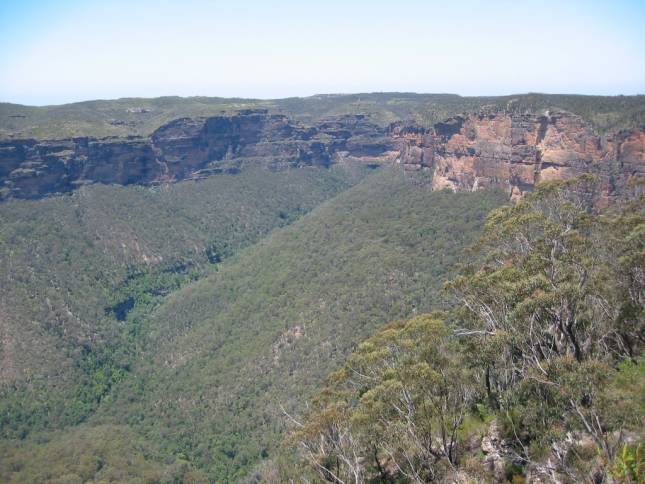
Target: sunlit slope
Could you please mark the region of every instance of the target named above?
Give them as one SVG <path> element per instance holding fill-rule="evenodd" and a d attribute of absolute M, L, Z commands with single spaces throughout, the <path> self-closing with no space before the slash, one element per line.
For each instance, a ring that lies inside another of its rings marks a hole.
<path fill-rule="evenodd" d="M 246 108 L 260 108 L 283 113 L 306 123 L 337 114 L 366 114 L 383 125 L 397 120 L 414 120 L 427 126 L 463 112 L 476 112 L 483 109 L 503 109 L 516 112 L 554 110 L 566 110 L 582 116 L 600 131 L 639 127 L 645 122 L 645 96 L 596 96 L 541 94 L 532 93 L 502 96 L 465 97 L 452 94 L 391 93 L 325 94 L 307 97 L 270 100 L 206 97 L 191 97 L 129 98 L 89 101 L 61 105 L 37 107 L 6 103 L 0 103 L 0 138 L 10 137 L 58 138 L 78 136 L 107 136 L 148 135 L 164 123 L 182 117 L 213 116 Z"/>
<path fill-rule="evenodd" d="M 442 306 L 441 283 L 459 260 L 461 250 L 475 238 L 488 211 L 504 202 L 503 194 L 484 191 L 465 194 L 434 192 L 417 177 L 408 180 L 399 169 L 385 169 L 323 205 L 289 227 L 273 232 L 269 237 L 222 265 L 218 273 L 186 286 L 170 296 L 144 325 L 149 338 L 143 357 L 110 404 L 103 406 L 100 421 L 127 423 L 173 455 L 183 455 L 216 479 L 238 478 L 274 449 L 281 429 L 280 408 L 291 409 L 302 406 L 307 395 L 320 383 L 322 376 L 338 365 L 355 344 L 385 322 Z"/>
<path fill-rule="evenodd" d="M 38 483 L 125 482 L 131 483 L 152 482 L 162 483 L 179 482 L 208 482 L 205 474 L 197 469 L 180 456 L 170 457 L 162 455 L 157 449 L 153 442 L 146 441 L 127 427 L 118 425 L 98 426 L 90 426 L 82 424 L 62 431 L 49 431 L 21 441 L 11 440 L 0 441 L 0 482 L 13 484 Z"/>

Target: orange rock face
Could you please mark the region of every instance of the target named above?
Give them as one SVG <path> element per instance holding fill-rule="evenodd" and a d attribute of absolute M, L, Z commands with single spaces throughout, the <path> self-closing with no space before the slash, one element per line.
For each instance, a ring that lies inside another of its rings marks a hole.
<path fill-rule="evenodd" d="M 509 114 L 474 115 L 454 118 L 436 125 L 421 140 L 414 139 L 407 151 L 402 151 L 401 162 L 410 170 L 433 169 L 433 188 L 470 191 L 490 187 L 501 188 L 513 199 L 520 197 L 541 181 L 565 179 L 593 172 L 601 177 L 604 198 L 609 197 L 632 177 L 645 175 L 645 129 L 620 133 L 604 139 L 594 132 L 591 126 L 580 117 L 566 113 L 547 114 L 542 116 Z"/>
<path fill-rule="evenodd" d="M 38 198 L 56 193 L 69 192 L 87 183 L 154 184 L 189 179 L 198 179 L 222 173 L 237 173 L 246 166 L 257 165 L 273 170 L 308 165 L 328 167 L 333 164 L 362 164 L 372 167 L 399 162 L 408 171 L 432 171 L 433 189 L 474 190 L 490 187 L 502 189 L 513 199 L 519 198 L 541 181 L 570 178 L 585 173 L 596 173 L 602 180 L 599 204 L 605 204 L 626 186 L 630 178 L 644 176 L 645 129 L 617 133 L 602 139 L 583 118 L 567 113 L 535 114 L 482 114 L 451 118 L 429 130 L 414 124 L 399 122 L 384 128 L 370 121 L 366 115 L 347 115 L 328 118 L 310 126 L 304 126 L 280 114 L 271 114 L 264 110 L 241 110 L 234 114 L 195 119 L 181 118 L 163 125 L 148 138 L 79 138 L 60 140 L 0 140 L 0 201 L 11 198 Z"/>

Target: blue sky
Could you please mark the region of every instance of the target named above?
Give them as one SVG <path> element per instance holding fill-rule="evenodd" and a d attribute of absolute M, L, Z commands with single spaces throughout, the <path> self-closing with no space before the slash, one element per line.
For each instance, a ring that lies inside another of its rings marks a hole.
<path fill-rule="evenodd" d="M 134 96 L 195 95 L 273 98 L 321 93 L 391 91 L 448 92 L 469 95 L 493 95 L 529 92 L 600 94 L 645 94 L 645 1 L 467 1 L 400 0 L 254 1 L 184 0 L 178 1 L 0 0 L 0 101 L 39 105 Z"/>

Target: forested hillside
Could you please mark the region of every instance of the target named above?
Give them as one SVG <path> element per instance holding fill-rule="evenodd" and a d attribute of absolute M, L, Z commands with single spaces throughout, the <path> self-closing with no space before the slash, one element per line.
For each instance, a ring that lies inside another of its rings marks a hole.
<path fill-rule="evenodd" d="M 645 484 L 645 4 L 645 0 L 583 1 L 308 1 L 0 0 L 0 484 Z"/>
<path fill-rule="evenodd" d="M 82 450 L 71 450 L 95 433 L 104 436 L 105 429 L 126 424 L 130 429 L 117 432 L 111 442 L 130 431 L 144 439 L 132 452 L 165 461 L 178 476 L 196 469 L 213 480 L 235 480 L 247 475 L 262 460 L 274 454 L 284 428 L 281 408 L 299 412 L 324 375 L 335 368 L 356 343 L 390 320 L 446 306 L 439 288 L 460 257 L 461 250 L 475 239 L 489 210 L 504 202 L 504 195 L 493 191 L 464 194 L 434 192 L 422 177 L 407 178 L 401 169 L 391 168 L 373 174 L 288 227 L 272 232 L 269 237 L 218 265 L 217 271 L 170 294 L 149 316 L 139 317 L 134 310 L 124 320 L 135 325 L 141 338 L 127 372 L 105 397 L 84 426 L 71 428 L 64 435 L 41 432 L 20 441 L 10 441 L 3 471 L 5 479 L 37 479 L 58 474 L 50 468 L 34 465 L 32 455 L 47 463 L 54 457 L 74 469 L 75 455 L 84 455 Z M 98 479 L 113 473 L 120 457 L 115 444 L 101 451 L 103 464 L 90 475 Z M 66 452 L 57 443 L 62 439 L 70 445 Z M 11 464 L 26 461 L 32 462 L 27 468 Z"/>
<path fill-rule="evenodd" d="M 7 105 L 9 135 L 51 136 L 148 134 L 170 118 L 254 107 L 289 113 L 303 124 L 262 111 L 243 111 L 209 120 L 180 119 L 165 126 L 163 139 L 108 139 L 91 145 L 80 139 L 57 142 L 9 141 L 3 145 L 7 193 L 34 195 L 33 201 L 5 198 L 0 213 L 0 482 L 212 482 L 322 480 L 334 482 L 519 481 L 642 481 L 643 303 L 643 130 L 615 133 L 616 129 L 643 125 L 643 98 L 531 95 L 468 99 L 452 95 L 368 94 L 268 101 L 191 98 L 132 99 L 40 108 Z M 584 119 L 565 113 L 541 115 L 550 108 L 576 112 L 609 136 L 600 137 Z M 480 112 L 423 128 L 463 109 Z M 417 123 L 384 126 L 393 121 L 411 118 Z M 107 151 L 87 162 L 96 145 Z M 350 112 L 369 116 L 327 117 Z"/>
<path fill-rule="evenodd" d="M 454 308 L 393 322 L 359 345 L 341 369 L 328 376 L 328 385 L 313 400 L 303 419 L 288 415 L 293 430 L 287 442 L 304 464 L 299 468 L 292 461 L 267 467 L 265 478 L 282 480 L 304 475 L 332 482 L 425 482 L 438 480 L 442 482 L 642 482 L 645 477 L 642 452 L 645 382 L 642 349 L 645 342 L 643 265 L 645 240 L 642 189 L 636 186 L 634 198 L 600 215 L 593 214 L 590 197 L 596 181 L 589 178 L 543 185 L 516 205 L 495 209 L 488 217 L 482 238 L 474 245 L 460 274 L 446 283 L 446 294 L 453 298 Z"/>
<path fill-rule="evenodd" d="M 140 320 L 172 290 L 215 270 L 221 261 L 265 236 L 271 229 L 290 223 L 324 200 L 349 187 L 363 176 L 361 171 L 304 169 L 277 173 L 251 169 L 235 176 L 224 175 L 199 182 L 187 182 L 154 188 L 93 185 L 69 195 L 30 202 L 17 201 L 0 205 L 0 264 L 3 268 L 0 295 L 0 329 L 2 338 L 0 396 L 0 430 L 3 437 L 20 438 L 35 430 L 73 425 L 86 419 L 109 392 L 128 372 L 140 341 Z"/>

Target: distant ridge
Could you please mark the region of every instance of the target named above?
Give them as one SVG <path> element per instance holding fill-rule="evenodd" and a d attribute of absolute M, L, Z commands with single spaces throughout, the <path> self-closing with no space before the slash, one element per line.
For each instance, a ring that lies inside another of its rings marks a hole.
<path fill-rule="evenodd" d="M 132 135 L 147 136 L 170 120 L 182 117 L 212 116 L 247 108 L 263 108 L 309 123 L 328 116 L 343 114 L 367 114 L 377 123 L 383 126 L 398 120 L 413 120 L 427 127 L 445 119 L 466 112 L 477 112 L 485 108 L 508 109 L 514 112 L 567 111 L 581 116 L 601 132 L 639 127 L 645 125 L 645 95 L 625 96 L 597 96 L 535 93 L 498 96 L 464 97 L 453 94 L 378 93 L 358 93 L 354 94 L 318 94 L 310 97 L 267 100 L 237 98 L 168 96 L 156 98 L 124 98 L 113 100 L 94 100 L 60 105 L 35 107 L 0 102 L 0 138 L 12 137 L 46 139 L 85 136 L 125 136 Z"/>

